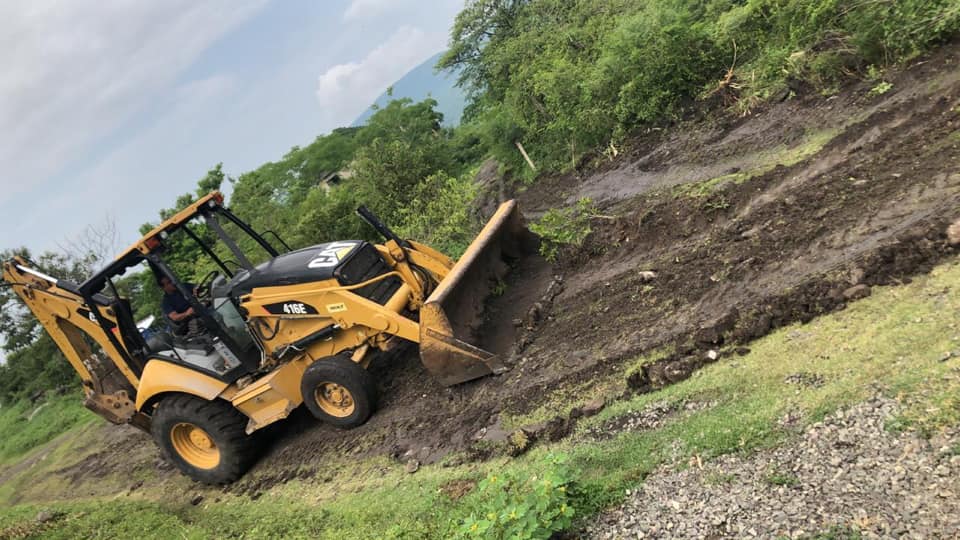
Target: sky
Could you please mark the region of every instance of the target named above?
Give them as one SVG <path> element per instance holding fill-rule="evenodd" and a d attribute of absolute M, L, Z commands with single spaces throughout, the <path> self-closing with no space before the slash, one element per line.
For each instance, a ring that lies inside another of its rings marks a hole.
<path fill-rule="evenodd" d="M 463 6 L 463 0 L 173 0 L 150 2 L 137 0 L 25 0 L 0 3 L 4 30 L 0 35 L 0 177 L 0 250 L 24 245 L 35 252 L 62 248 L 89 226 L 116 225 L 120 249 L 135 241 L 140 224 L 157 220 L 158 209 L 172 206 L 178 195 L 195 190 L 197 180 L 220 161 L 228 175 L 235 177 L 337 128 L 349 124 L 371 104 L 381 92 L 415 66 L 445 48 L 454 17 Z"/>

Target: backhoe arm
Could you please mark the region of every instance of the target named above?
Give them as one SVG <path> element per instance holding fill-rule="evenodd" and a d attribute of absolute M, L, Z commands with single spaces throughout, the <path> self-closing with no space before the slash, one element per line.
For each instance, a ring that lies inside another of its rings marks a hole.
<path fill-rule="evenodd" d="M 16 257 L 2 263 L 2 277 L 36 317 L 79 376 L 87 398 L 87 407 L 116 423 L 128 422 L 132 410 L 127 407 L 128 397 L 134 395 L 139 380 L 122 359 L 122 355 L 114 345 L 74 285 L 38 271 L 22 258 Z M 116 328 L 115 315 L 110 307 L 98 306 L 99 315 L 108 327 Z M 93 350 L 100 348 L 109 359 L 104 359 Z"/>

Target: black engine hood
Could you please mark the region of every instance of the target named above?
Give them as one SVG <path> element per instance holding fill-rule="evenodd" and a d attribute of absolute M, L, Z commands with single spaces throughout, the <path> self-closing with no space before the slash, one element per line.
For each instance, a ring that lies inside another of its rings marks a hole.
<path fill-rule="evenodd" d="M 336 270 L 355 253 L 361 250 L 368 243 L 357 240 L 352 240 L 321 244 L 282 254 L 249 270 L 242 270 L 236 273 L 229 283 L 228 288 L 232 296 L 238 296 L 250 293 L 254 288 L 289 285 L 327 280 L 333 278 Z"/>

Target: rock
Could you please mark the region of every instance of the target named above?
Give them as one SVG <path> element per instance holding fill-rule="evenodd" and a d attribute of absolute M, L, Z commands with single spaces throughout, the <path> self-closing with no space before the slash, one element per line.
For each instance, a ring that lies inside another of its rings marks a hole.
<path fill-rule="evenodd" d="M 483 163 L 477 172 L 474 182 L 478 189 L 478 193 L 471 206 L 483 223 L 494 214 L 500 203 L 507 199 L 505 191 L 504 179 L 499 162 L 491 158 Z"/>
<path fill-rule="evenodd" d="M 200 504 L 204 499 L 205 498 L 201 495 L 196 495 L 190 500 L 190 504 L 194 506 L 196 506 Z"/>
<path fill-rule="evenodd" d="M 540 322 L 544 309 L 543 303 L 537 302 L 529 309 L 523 321 L 523 327 L 528 330 L 532 330 L 536 328 L 537 324 Z"/>
<path fill-rule="evenodd" d="M 744 356 L 750 353 L 751 349 L 747 347 L 736 347 L 733 352 L 739 356 Z"/>
<path fill-rule="evenodd" d="M 657 276 L 656 272 L 652 271 L 639 271 L 638 274 L 638 278 L 643 282 L 647 282 L 655 280 Z"/>
<path fill-rule="evenodd" d="M 542 434 L 546 432 L 549 426 L 549 422 L 541 422 L 532 424 L 521 427 L 520 430 L 526 434 L 528 438 L 533 439 L 539 438 Z"/>
<path fill-rule="evenodd" d="M 960 245 L 960 218 L 951 224 L 946 231 L 947 235 L 948 241 L 951 245 Z"/>
<path fill-rule="evenodd" d="M 715 350 L 709 350 L 705 355 L 707 360 L 711 362 L 716 361 L 719 357 L 719 352 Z"/>
<path fill-rule="evenodd" d="M 713 327 L 705 327 L 707 328 L 702 328 L 696 332 L 694 339 L 698 345 L 712 345 L 721 344 L 723 339 L 720 333 Z"/>
<path fill-rule="evenodd" d="M 941 356 L 939 360 L 941 362 L 945 362 L 956 356 L 955 352 L 949 351 L 948 351 Z"/>
<path fill-rule="evenodd" d="M 48 510 L 41 510 L 37 515 L 35 519 L 36 523 L 46 523 L 54 520 L 58 515 Z"/>
<path fill-rule="evenodd" d="M 411 459 L 406 462 L 404 469 L 406 473 L 412 474 L 418 471 L 420 466 L 420 462 L 415 459 Z"/>
<path fill-rule="evenodd" d="M 870 286 L 863 284 L 858 284 L 843 291 L 843 297 L 848 300 L 855 300 L 868 297 L 872 293 Z"/>
<path fill-rule="evenodd" d="M 602 411 L 605 406 L 605 400 L 602 398 L 599 398 L 592 400 L 580 407 L 579 408 L 582 417 L 587 417 L 593 416 Z"/>

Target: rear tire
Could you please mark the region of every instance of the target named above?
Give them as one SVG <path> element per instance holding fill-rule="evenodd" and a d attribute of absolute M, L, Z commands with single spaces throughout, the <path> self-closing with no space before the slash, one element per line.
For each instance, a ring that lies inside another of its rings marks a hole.
<path fill-rule="evenodd" d="M 337 427 L 348 429 L 362 425 L 369 419 L 376 407 L 376 387 L 372 376 L 363 367 L 352 361 L 348 353 L 316 360 L 305 372 L 301 382 L 301 392 L 305 405 L 316 418 Z"/>
<path fill-rule="evenodd" d="M 161 400 L 152 417 L 151 434 L 167 459 L 177 466 L 185 474 L 198 482 L 220 485 L 235 482 L 255 463 L 256 449 L 253 439 L 244 432 L 248 419 L 228 402 L 216 399 L 211 401 L 185 394 L 175 394 Z"/>

